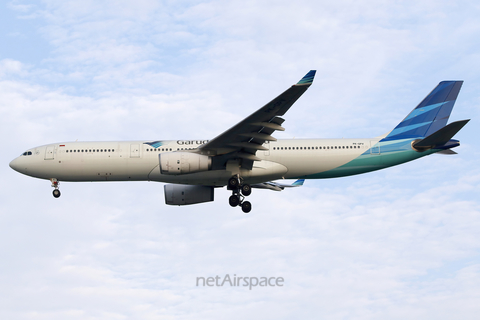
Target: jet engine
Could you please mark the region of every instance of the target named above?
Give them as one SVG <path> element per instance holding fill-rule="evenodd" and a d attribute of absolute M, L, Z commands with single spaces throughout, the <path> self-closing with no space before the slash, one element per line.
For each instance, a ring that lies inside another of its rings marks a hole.
<path fill-rule="evenodd" d="M 207 171 L 211 169 L 211 157 L 208 156 L 185 152 L 171 152 L 167 153 L 159 154 L 159 158 L 160 170 L 161 174 L 172 175 L 176 175 Z"/>
<path fill-rule="evenodd" d="M 165 200 L 167 205 L 185 205 L 201 203 L 205 202 L 214 201 L 214 188 L 209 186 L 191 185 L 168 184 L 164 186 Z"/>

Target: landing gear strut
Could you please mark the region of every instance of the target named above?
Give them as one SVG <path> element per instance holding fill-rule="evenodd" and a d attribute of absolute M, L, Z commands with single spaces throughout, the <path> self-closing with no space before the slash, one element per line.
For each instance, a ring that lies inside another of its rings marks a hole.
<path fill-rule="evenodd" d="M 245 197 L 251 195 L 251 186 L 248 184 L 243 184 L 241 178 L 237 175 L 230 178 L 228 182 L 228 189 L 232 191 L 232 196 L 229 197 L 229 203 L 232 207 L 241 206 L 243 213 L 249 213 L 253 207 L 249 201 L 244 201 Z"/>
<path fill-rule="evenodd" d="M 59 189 L 59 183 L 57 179 L 53 178 L 49 180 L 51 180 L 52 184 L 51 186 L 55 188 L 53 191 L 53 195 L 55 198 L 59 198 L 61 194 L 61 193 Z"/>

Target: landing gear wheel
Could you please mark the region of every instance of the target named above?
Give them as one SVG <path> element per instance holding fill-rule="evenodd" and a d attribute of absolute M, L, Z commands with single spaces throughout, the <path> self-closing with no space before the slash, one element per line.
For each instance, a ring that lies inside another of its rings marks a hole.
<path fill-rule="evenodd" d="M 249 213 L 251 211 L 252 207 L 251 203 L 248 201 L 244 201 L 241 206 L 242 207 L 242 211 L 245 213 Z"/>
<path fill-rule="evenodd" d="M 234 176 L 235 177 L 231 177 L 228 182 L 228 189 L 233 190 L 238 189 L 240 183 L 238 177 Z"/>
<path fill-rule="evenodd" d="M 229 202 L 230 206 L 235 207 L 239 205 L 240 204 L 240 200 L 238 196 L 237 195 L 233 195 L 229 197 Z"/>
<path fill-rule="evenodd" d="M 54 190 L 53 191 L 53 195 L 55 198 L 59 198 L 61 194 L 60 191 L 61 190 L 56 189 Z"/>
<path fill-rule="evenodd" d="M 241 193 L 245 196 L 249 196 L 251 194 L 252 190 L 250 185 L 249 184 L 245 184 L 241 186 Z"/>

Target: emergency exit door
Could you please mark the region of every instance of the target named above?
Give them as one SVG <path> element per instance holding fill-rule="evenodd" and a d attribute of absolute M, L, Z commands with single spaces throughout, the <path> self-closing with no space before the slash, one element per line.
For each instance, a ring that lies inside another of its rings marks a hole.
<path fill-rule="evenodd" d="M 130 155 L 131 158 L 136 158 L 140 157 L 140 151 L 139 144 L 131 144 Z"/>

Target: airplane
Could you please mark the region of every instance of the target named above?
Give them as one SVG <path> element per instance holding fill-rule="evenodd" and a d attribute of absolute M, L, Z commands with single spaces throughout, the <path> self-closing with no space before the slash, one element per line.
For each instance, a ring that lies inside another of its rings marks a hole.
<path fill-rule="evenodd" d="M 305 179 L 322 179 L 349 176 L 377 170 L 397 165 L 435 153 L 444 154 L 457 154 L 452 149 L 460 145 L 459 141 L 451 138 L 471 119 L 447 123 L 463 81 L 442 81 L 390 132 L 374 138 L 332 139 L 292 139 L 278 140 L 271 135 L 276 131 L 284 131 L 282 117 L 313 82 L 316 71 L 312 69 L 298 82 L 267 104 L 226 131 L 210 140 L 168 140 L 89 142 L 63 142 L 45 145 L 29 149 L 9 163 L 11 168 L 25 175 L 50 180 L 55 198 L 60 197 L 59 181 L 154 181 L 167 183 L 164 187 L 166 205 L 188 205 L 214 201 L 214 189 L 227 186 L 232 192 L 228 203 L 233 207 L 239 206 L 245 214 L 251 211 L 252 204 L 244 199 L 251 194 L 253 187 L 278 191 L 303 185 Z M 298 179 L 292 185 L 284 184 L 273 181 L 282 179 Z"/>

